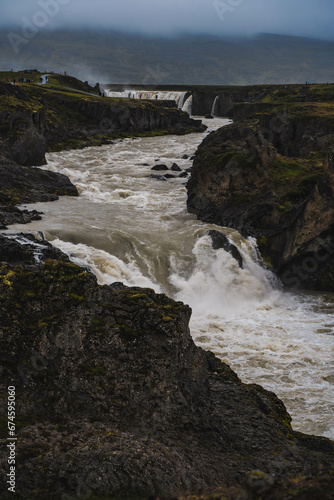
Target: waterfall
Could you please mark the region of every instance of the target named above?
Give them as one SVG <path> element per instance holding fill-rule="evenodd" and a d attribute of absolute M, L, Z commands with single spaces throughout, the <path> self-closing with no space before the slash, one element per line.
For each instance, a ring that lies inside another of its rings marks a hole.
<path fill-rule="evenodd" d="M 214 116 L 215 116 L 216 106 L 220 96 L 216 96 L 213 103 L 211 111 L 211 115 Z"/>
<path fill-rule="evenodd" d="M 192 113 L 192 108 L 193 100 L 193 96 L 191 95 L 185 102 L 182 108 L 182 111 L 184 111 L 188 113 L 190 116 Z"/>
<path fill-rule="evenodd" d="M 110 90 L 106 92 L 107 97 L 116 98 L 129 98 L 138 99 L 161 100 L 170 100 L 175 101 L 178 107 L 182 109 L 185 99 L 187 92 L 170 91 L 157 91 L 135 90 L 127 89 L 120 92 Z"/>
<path fill-rule="evenodd" d="M 179 97 L 177 101 L 177 106 L 181 109 L 182 109 L 184 104 L 187 93 L 188 92 L 183 92 L 185 93 L 182 93 Z"/>

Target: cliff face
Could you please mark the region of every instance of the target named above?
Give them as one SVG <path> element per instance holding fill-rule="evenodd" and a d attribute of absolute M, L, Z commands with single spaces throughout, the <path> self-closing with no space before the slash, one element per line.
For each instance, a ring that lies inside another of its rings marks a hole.
<path fill-rule="evenodd" d="M 82 99 L 74 101 L 58 97 L 54 102 L 54 107 L 62 110 L 66 109 L 68 124 L 55 120 L 48 123 L 45 133 L 46 139 L 50 149 L 61 149 L 68 147 L 80 147 L 84 145 L 99 145 L 115 137 L 149 133 L 159 133 L 182 134 L 204 130 L 201 121 L 192 119 L 188 115 L 175 107 L 171 101 L 146 101 L 128 102 L 121 99 L 115 100 L 105 99 L 98 102 Z"/>
<path fill-rule="evenodd" d="M 192 111 L 193 115 L 204 116 L 214 111 L 215 116 L 226 117 L 231 115 L 235 103 L 241 102 L 248 97 L 248 89 L 240 87 L 237 91 L 233 92 L 232 89 L 224 91 L 224 90 L 195 90 L 192 92 L 193 98 L 193 104 Z M 215 102 L 214 110 L 212 109 Z"/>
<path fill-rule="evenodd" d="M 203 130 L 201 121 L 191 119 L 187 114 L 174 107 L 172 102 L 138 101 L 105 99 L 94 96 L 54 90 L 33 86 L 20 87 L 0 82 L 0 113 L 1 149 L 6 152 L 11 159 L 21 165 L 28 166 L 45 164 L 45 151 L 81 147 L 101 144 L 117 136 L 146 133 L 171 133 L 182 134 L 192 131 L 198 131 Z"/>
<path fill-rule="evenodd" d="M 190 335 L 188 325 L 191 312 L 189 307 L 147 289 L 127 288 L 122 285 L 98 286 L 93 275 L 78 267 L 44 241 L 23 235 L 8 237 L 0 236 L 0 317 L 1 377 L 5 387 L 13 384 L 17 389 L 17 429 L 20 466 L 17 470 L 17 498 L 60 498 L 79 495 L 113 498 L 124 495 L 145 498 L 156 496 L 171 498 L 186 492 L 219 485 L 247 485 L 247 472 L 255 469 L 281 477 L 316 474 L 320 467 L 333 463 L 333 443 L 326 439 L 307 436 L 293 431 L 283 403 L 273 394 L 257 386 L 242 384 L 235 373 L 211 354 L 195 346 Z M 4 396 L 1 400 L 2 429 L 7 433 Z M 2 491 L 6 491 L 5 474 L 0 478 Z M 3 457 L 2 465 L 6 471 L 7 457 Z"/>
<path fill-rule="evenodd" d="M 246 235 L 256 236 L 263 256 L 281 278 L 284 284 L 291 287 L 313 288 L 323 290 L 333 290 L 334 248 L 333 226 L 334 222 L 334 200 L 333 156 L 330 149 L 333 126 L 329 116 L 298 115 L 298 109 L 292 114 L 258 114 L 257 119 L 237 122 L 212 134 L 205 139 L 196 154 L 191 178 L 188 184 L 188 210 L 203 220 L 236 228 Z"/>

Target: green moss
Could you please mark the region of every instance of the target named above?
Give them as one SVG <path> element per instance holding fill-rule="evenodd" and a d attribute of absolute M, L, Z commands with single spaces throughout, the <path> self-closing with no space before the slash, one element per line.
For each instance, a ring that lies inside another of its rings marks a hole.
<path fill-rule="evenodd" d="M 84 297 L 80 295 L 73 293 L 69 293 L 69 295 L 67 295 L 75 301 L 78 302 L 82 302 L 84 299 Z"/>
<path fill-rule="evenodd" d="M 95 316 L 91 322 L 89 330 L 91 334 L 95 335 L 102 336 L 106 335 L 108 333 L 106 329 L 104 324 L 99 317 Z"/>
<path fill-rule="evenodd" d="M 244 170 L 255 169 L 258 163 L 258 158 L 252 154 L 250 156 L 249 152 L 238 152 L 234 150 L 229 151 L 218 155 L 212 153 L 210 150 L 200 149 L 196 154 L 197 158 L 199 158 L 202 163 L 206 165 L 206 171 L 215 171 L 224 170 L 228 164 L 232 165 L 236 169 L 238 168 Z"/>
<path fill-rule="evenodd" d="M 173 320 L 173 318 L 172 317 L 163 315 L 162 318 L 163 321 L 166 322 L 172 322 Z"/>
<path fill-rule="evenodd" d="M 281 156 L 278 153 L 272 165 L 271 178 L 275 184 L 284 184 L 304 175 L 308 173 L 307 168 L 301 164 L 300 160 L 295 160 Z"/>
<path fill-rule="evenodd" d="M 283 213 L 288 213 L 292 208 L 293 203 L 306 197 L 313 188 L 317 181 L 324 175 L 322 163 L 312 157 L 308 159 L 288 158 L 277 154 L 271 168 L 270 175 L 273 184 L 273 188 L 281 197 L 281 202 L 278 209 Z"/>
<path fill-rule="evenodd" d="M 130 293 L 129 296 L 130 297 L 133 299 L 139 299 L 146 298 L 146 294 L 140 293 Z"/>
<path fill-rule="evenodd" d="M 268 236 L 262 236 L 258 241 L 258 245 L 262 247 L 263 247 L 267 246 L 268 242 Z"/>
<path fill-rule="evenodd" d="M 15 277 L 15 273 L 13 270 L 9 270 L 8 272 L 8 268 L 4 265 L 1 265 L 0 263 L 0 281 L 4 284 L 9 287 L 12 287 L 13 283 L 13 278 Z"/>

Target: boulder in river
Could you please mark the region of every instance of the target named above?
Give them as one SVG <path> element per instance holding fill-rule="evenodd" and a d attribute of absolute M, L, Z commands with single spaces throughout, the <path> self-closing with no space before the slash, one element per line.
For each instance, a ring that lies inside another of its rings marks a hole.
<path fill-rule="evenodd" d="M 214 250 L 221 249 L 221 248 L 232 255 L 235 260 L 237 261 L 240 268 L 243 268 L 243 259 L 239 250 L 235 244 L 231 243 L 226 235 L 216 230 L 208 230 L 207 233 L 212 239 L 212 247 Z"/>
<path fill-rule="evenodd" d="M 155 165 L 150 169 L 156 171 L 161 171 L 168 170 L 168 169 L 167 165 L 163 164 L 157 164 L 159 165 Z"/>

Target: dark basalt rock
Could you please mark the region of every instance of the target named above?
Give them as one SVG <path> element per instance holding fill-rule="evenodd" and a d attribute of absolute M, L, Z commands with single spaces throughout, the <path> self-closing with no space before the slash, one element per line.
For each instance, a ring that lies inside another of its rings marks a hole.
<path fill-rule="evenodd" d="M 109 285 L 109 287 L 113 290 L 122 290 L 129 289 L 129 287 L 125 285 L 121 282 L 115 282 Z"/>
<path fill-rule="evenodd" d="M 62 252 L 43 239 L 38 239 L 30 234 L 16 233 L 12 234 L 0 235 L 0 262 L 6 262 L 9 264 L 17 266 L 21 266 L 29 264 L 34 264 L 42 260 L 51 259 L 60 259 L 64 262 L 68 262 L 69 258 Z"/>
<path fill-rule="evenodd" d="M 166 173 L 168 174 L 164 174 L 164 176 L 166 179 L 171 178 L 175 178 L 179 176 L 177 176 L 172 174 Z"/>
<path fill-rule="evenodd" d="M 17 499 L 56 499 L 75 496 L 84 490 L 86 498 L 147 497 L 174 498 L 206 488 L 248 488 L 250 472 L 257 470 L 266 478 L 269 473 L 279 480 L 303 474 L 317 478 L 321 468 L 334 464 L 334 443 L 327 439 L 294 432 L 284 405 L 275 395 L 256 385 L 244 385 L 232 370 L 213 355 L 195 346 L 189 331 L 190 308 L 150 289 L 121 286 L 98 286 L 95 276 L 70 262 L 61 254 L 33 261 L 32 248 L 24 246 L 20 250 L 3 236 L 0 269 L 0 370 L 4 394 L 9 384 L 17 387 L 20 466 L 17 470 Z M 0 413 L 6 415 L 7 397 L 0 398 Z M 0 482 L 1 491 L 7 491 L 6 474 L 1 474 Z M 8 470 L 7 455 L 2 453 L 0 460 L 3 470 Z M 5 449 L 8 443 L 6 431 L 0 445 Z"/>
<path fill-rule="evenodd" d="M 46 148 L 46 140 L 33 125 L 25 131 L 22 137 L 16 141 L 11 150 L 11 155 L 14 161 L 21 165 L 30 166 L 34 165 L 34 166 L 46 164 L 45 156 Z"/>
<path fill-rule="evenodd" d="M 174 171 L 181 171 L 182 169 L 175 163 L 173 163 L 172 167 L 171 165 L 171 170 Z"/>
<path fill-rule="evenodd" d="M 37 220 L 41 220 L 41 213 L 35 210 L 31 211 L 24 209 L 23 210 L 11 205 L 0 205 L 0 229 L 3 230 L 7 229 L 7 226 L 14 224 L 26 224 L 32 221 Z"/>
<path fill-rule="evenodd" d="M 182 157 L 182 159 L 189 159 L 189 155 L 188 154 L 184 154 Z"/>
<path fill-rule="evenodd" d="M 232 255 L 235 260 L 237 261 L 240 268 L 243 268 L 243 260 L 239 250 L 236 245 L 230 242 L 227 236 L 220 232 L 215 230 L 208 230 L 207 233 L 212 239 L 212 246 L 214 250 L 221 249 L 221 248 Z"/>
<path fill-rule="evenodd" d="M 188 177 L 188 175 L 187 171 L 183 171 L 178 177 L 183 178 Z"/>
<path fill-rule="evenodd" d="M 1 181 L 0 192 L 1 202 L 5 201 L 8 203 L 15 201 L 15 197 L 19 197 L 19 203 L 39 202 L 52 201 L 57 200 L 59 195 L 79 196 L 76 188 L 65 175 L 30 167 L 23 167 L 10 163 L 0 162 L 0 175 Z"/>
<path fill-rule="evenodd" d="M 0 229 L 6 229 L 8 225 L 17 223 L 22 224 L 41 219 L 41 213 L 36 211 L 31 211 L 19 209 L 14 205 L 27 203 L 53 201 L 57 200 L 60 195 L 78 196 L 78 192 L 76 188 L 65 175 L 60 174 L 39 169 L 40 168 L 23 167 L 18 165 L 8 158 L 1 156 L 0 159 Z"/>
<path fill-rule="evenodd" d="M 209 119 L 214 119 L 214 116 L 212 114 L 208 114 L 204 116 L 206 117 L 204 118 Z"/>
<path fill-rule="evenodd" d="M 168 170 L 168 169 L 167 165 L 161 164 L 159 164 L 154 166 L 150 169 L 152 170 L 159 171 Z"/>

